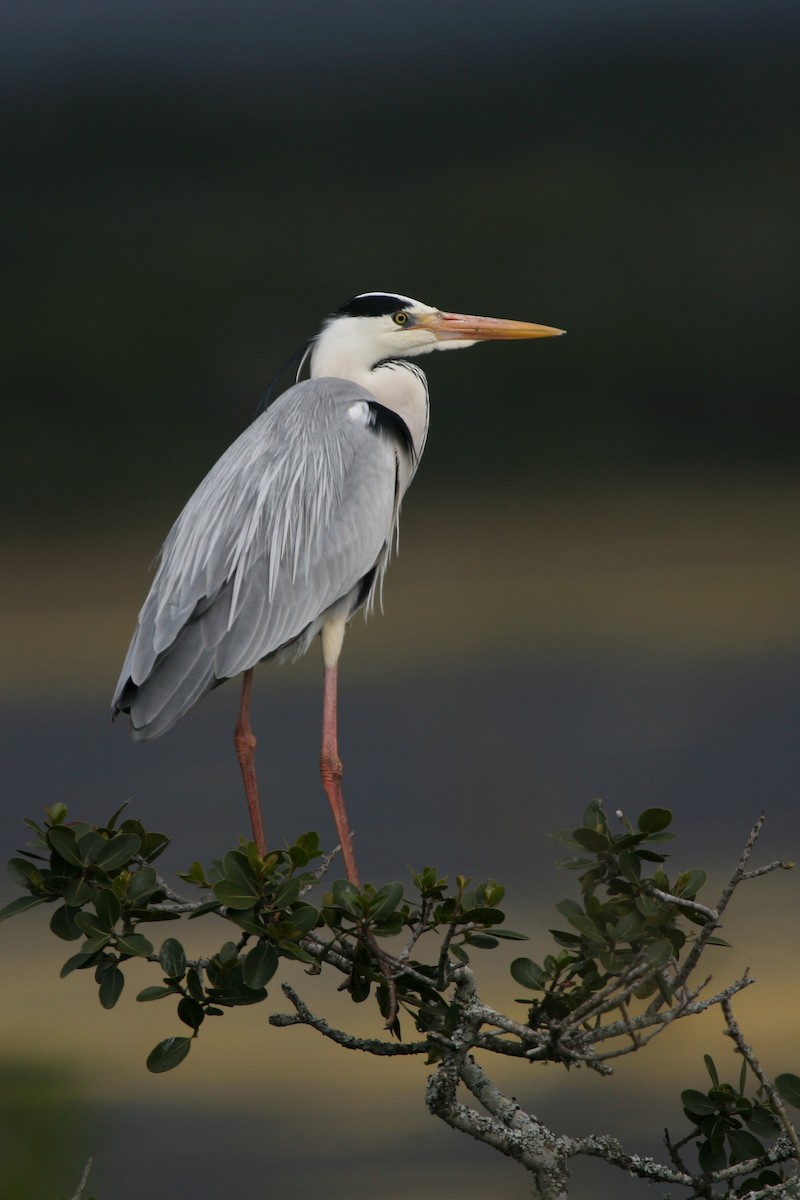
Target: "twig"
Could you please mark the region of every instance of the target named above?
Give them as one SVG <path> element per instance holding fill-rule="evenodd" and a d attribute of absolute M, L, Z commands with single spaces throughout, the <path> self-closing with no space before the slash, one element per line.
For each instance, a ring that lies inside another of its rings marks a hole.
<path fill-rule="evenodd" d="M 649 883 L 646 888 L 647 894 L 665 903 L 678 907 L 702 917 L 706 920 L 717 923 L 720 915 L 717 911 L 695 901 L 689 900 L 664 891 Z"/>
<path fill-rule="evenodd" d="M 636 1017 L 629 1017 L 627 1021 L 616 1022 L 584 1036 L 587 1043 L 594 1043 L 630 1033 L 631 1026 L 636 1032 L 658 1026 L 659 1030 L 674 1021 L 704 1012 L 709 1008 L 722 1003 L 727 999 L 755 982 L 753 978 L 746 974 L 722 991 L 704 1000 L 697 1000 L 698 993 L 707 985 L 708 979 L 696 990 L 688 994 L 687 998 L 675 1007 L 658 1013 L 645 1012 Z"/>
<path fill-rule="evenodd" d="M 732 1039 L 753 1073 L 766 1091 L 781 1125 L 794 1150 L 795 1155 L 800 1162 L 800 1139 L 783 1103 L 782 1099 L 775 1086 L 766 1074 L 751 1048 L 745 1041 L 740 1028 L 733 1015 L 730 998 L 724 998 L 721 1003 L 727 1026 L 726 1034 Z"/>
<path fill-rule="evenodd" d="M 737 887 L 745 875 L 750 858 L 766 819 L 766 814 L 762 812 L 751 830 L 734 871 L 723 891 L 716 906 L 718 921 L 725 910 Z M 673 987 L 679 987 L 684 984 L 694 969 L 718 923 L 707 923 L 699 934 L 693 947 L 673 981 Z"/>
<path fill-rule="evenodd" d="M 341 851 L 341 846 L 337 844 L 329 853 L 325 855 L 317 868 L 313 873 L 313 880 L 306 884 L 301 890 L 299 894 L 302 897 L 306 895 L 315 884 L 319 883 L 326 873 L 334 860 Z"/>
<path fill-rule="evenodd" d="M 84 1190 L 87 1184 L 93 1161 L 92 1156 L 88 1160 L 76 1192 L 72 1198 L 72 1200 L 81 1200 Z"/>
<path fill-rule="evenodd" d="M 695 1195 L 700 1184 L 709 1189 L 718 1183 L 723 1183 L 790 1159 L 795 1156 L 786 1138 L 781 1138 L 761 1156 L 699 1176 L 694 1176 L 684 1169 L 666 1167 L 652 1159 L 625 1153 L 617 1139 L 600 1135 L 590 1135 L 583 1138 L 562 1138 L 569 1156 L 585 1155 L 600 1158 L 611 1164 L 619 1167 L 640 1178 L 656 1182 L 677 1184 L 695 1189 Z"/>
<path fill-rule="evenodd" d="M 741 877 L 741 881 L 746 881 L 772 872 L 778 869 L 787 870 L 792 870 L 796 867 L 794 862 L 785 862 L 778 860 L 771 863 L 744 873 Z"/>
<path fill-rule="evenodd" d="M 410 1043 L 382 1041 L 378 1039 L 362 1038 L 334 1028 L 325 1020 L 314 1015 L 291 986 L 283 983 L 282 990 L 295 1009 L 295 1014 L 272 1014 L 269 1018 L 270 1024 L 276 1027 L 286 1027 L 294 1025 L 306 1025 L 316 1030 L 324 1036 L 347 1049 L 363 1051 L 378 1056 L 388 1056 L 417 1055 L 426 1053 L 431 1049 L 428 1040 Z"/>

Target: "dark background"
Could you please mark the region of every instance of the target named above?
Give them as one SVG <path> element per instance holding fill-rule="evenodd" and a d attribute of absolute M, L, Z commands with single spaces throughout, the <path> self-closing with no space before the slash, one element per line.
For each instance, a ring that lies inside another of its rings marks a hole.
<path fill-rule="evenodd" d="M 387 614 L 349 636 L 343 664 L 342 733 L 350 808 L 368 878 L 398 878 L 427 856 L 445 869 L 508 882 L 514 926 L 546 929 L 571 882 L 554 871 L 550 829 L 576 822 L 593 794 L 632 813 L 652 803 L 674 808 L 685 838 L 679 865 L 713 861 L 721 880 L 762 804 L 770 814 L 764 857 L 797 856 L 798 542 L 797 278 L 800 12 L 795 3 L 621 2 L 382 4 L 58 0 L 7 5 L 0 20 L 0 233 L 5 310 L 0 332 L 5 429 L 0 477 L 3 529 L 2 847 L 10 854 L 21 842 L 21 818 L 60 798 L 87 819 L 103 819 L 126 798 L 146 822 L 176 835 L 170 871 L 232 844 L 244 817 L 230 742 L 236 690 L 223 687 L 162 742 L 135 747 L 106 709 L 155 550 L 191 488 L 252 415 L 273 373 L 331 310 L 357 291 L 389 288 L 453 310 L 539 321 L 569 330 L 557 341 L 428 356 L 434 419 L 424 462 L 405 507 L 402 556 L 387 578 Z M 523 1173 L 434 1125 L 422 1109 L 422 1072 L 357 1066 L 297 1031 L 267 1031 L 263 1014 L 229 1015 L 172 1078 L 147 1077 L 143 1057 L 178 1022 L 125 996 L 118 1013 L 102 1013 L 85 978 L 56 979 L 71 946 L 42 947 L 40 912 L 2 927 L 11 984 L 2 989 L 3 1196 L 34 1200 L 72 1193 L 90 1152 L 97 1200 L 250 1195 L 525 1195 Z M 558 1129 L 621 1132 L 629 1149 L 660 1155 L 659 1128 L 680 1125 L 679 1088 L 703 1086 L 702 1052 L 730 1061 L 714 1021 L 602 1081 L 574 1076 L 508 1077 L 507 1087 Z M 314 824 L 329 836 L 317 781 L 318 663 L 259 674 L 255 712 L 272 829 L 292 835 Z M 782 878 L 739 908 L 737 950 L 711 967 L 727 983 L 748 960 L 764 982 L 741 1004 L 770 1070 L 800 1070 L 784 1051 L 796 1043 L 796 950 L 775 940 L 797 912 L 797 885 Z M 578 1171 L 575 1198 L 642 1194 L 605 1167 Z M 492 985 L 509 1008 L 515 995 L 502 966 Z M 238 1029 L 265 1041 L 261 1060 Z"/>
<path fill-rule="evenodd" d="M 5 390 L 13 432 L 0 486 L 15 521 L 101 520 L 134 524 L 179 502 L 226 443 L 248 421 L 273 371 L 348 295 L 373 288 L 399 290 L 447 308 L 526 318 L 569 328 L 570 342 L 538 346 L 503 380 L 492 352 L 431 364 L 435 388 L 445 369 L 456 416 L 435 412 L 428 476 L 438 484 L 479 475 L 481 487 L 511 474 L 537 486 L 554 476 L 616 475 L 621 471 L 787 468 L 797 457 L 798 120 L 796 59 L 800 21 L 795 4 L 503 4 L 490 14 L 480 4 L 89 3 L 12 5 L 6 16 L 2 107 Z"/>

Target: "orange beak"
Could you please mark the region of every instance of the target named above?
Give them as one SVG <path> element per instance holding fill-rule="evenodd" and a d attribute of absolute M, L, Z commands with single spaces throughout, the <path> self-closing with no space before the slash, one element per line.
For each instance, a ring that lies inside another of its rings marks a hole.
<path fill-rule="evenodd" d="M 448 340 L 469 341 L 526 339 L 548 337 L 562 335 L 565 331 L 559 328 L 519 321 L 444 312 L 416 316 L 414 324 L 427 329 L 435 333 L 438 340 Z"/>

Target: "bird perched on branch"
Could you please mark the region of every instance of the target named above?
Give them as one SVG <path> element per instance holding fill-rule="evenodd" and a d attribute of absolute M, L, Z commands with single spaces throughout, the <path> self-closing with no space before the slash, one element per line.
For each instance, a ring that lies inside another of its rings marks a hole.
<path fill-rule="evenodd" d="M 402 498 L 419 464 L 428 431 L 429 401 L 426 377 L 412 359 L 434 350 L 465 348 L 483 340 L 512 340 L 554 336 L 564 331 L 542 325 L 449 313 L 396 293 L 370 292 L 356 296 L 331 315 L 305 349 L 297 376 L 307 362 L 310 378 L 296 383 L 266 408 L 218 460 L 184 508 L 162 547 L 158 569 L 139 617 L 113 700 L 113 714 L 129 713 L 131 737 L 139 741 L 163 735 L 219 682 L 243 674 L 241 703 L 234 734 L 256 845 L 262 855 L 266 852 L 254 766 L 255 742 L 249 716 L 253 669 L 260 662 L 298 657 L 320 635 L 324 669 L 321 775 L 337 826 L 348 879 L 360 886 L 341 789 L 342 768 L 337 745 L 337 666 L 347 622 L 380 591 L 397 528 Z"/>

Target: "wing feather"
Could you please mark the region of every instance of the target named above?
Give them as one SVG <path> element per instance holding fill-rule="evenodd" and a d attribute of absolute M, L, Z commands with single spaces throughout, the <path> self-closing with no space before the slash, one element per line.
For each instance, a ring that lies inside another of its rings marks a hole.
<path fill-rule="evenodd" d="M 168 535 L 153 584 L 141 612 L 113 701 L 116 711 L 129 711 L 136 737 L 151 737 L 164 732 L 216 683 L 249 668 L 272 654 L 305 651 L 326 610 L 349 594 L 387 554 L 397 517 L 398 448 L 388 438 L 376 436 L 367 419 L 370 394 L 353 382 L 317 378 L 294 386 L 269 408 L 228 449 L 199 486 Z"/>

